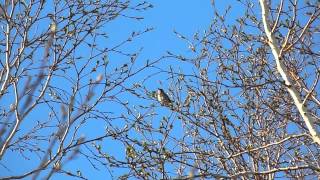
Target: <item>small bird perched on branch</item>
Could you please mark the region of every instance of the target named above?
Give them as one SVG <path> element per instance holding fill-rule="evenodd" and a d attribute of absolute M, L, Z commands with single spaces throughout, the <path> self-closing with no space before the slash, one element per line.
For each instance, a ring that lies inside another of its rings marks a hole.
<path fill-rule="evenodd" d="M 161 105 L 170 107 L 172 106 L 172 102 L 169 97 L 164 91 L 164 90 L 159 88 L 156 92 L 156 97 L 158 101 L 159 101 Z"/>

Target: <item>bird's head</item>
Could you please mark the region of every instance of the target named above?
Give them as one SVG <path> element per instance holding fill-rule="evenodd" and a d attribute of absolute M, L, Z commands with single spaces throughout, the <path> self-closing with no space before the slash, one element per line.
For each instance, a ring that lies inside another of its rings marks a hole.
<path fill-rule="evenodd" d="M 164 90 L 160 88 L 158 88 L 157 91 L 158 94 L 163 93 L 164 93 Z"/>
<path fill-rule="evenodd" d="M 157 89 L 155 95 L 155 97 L 159 100 L 157 101 L 161 101 L 162 97 L 164 91 L 161 89 Z"/>

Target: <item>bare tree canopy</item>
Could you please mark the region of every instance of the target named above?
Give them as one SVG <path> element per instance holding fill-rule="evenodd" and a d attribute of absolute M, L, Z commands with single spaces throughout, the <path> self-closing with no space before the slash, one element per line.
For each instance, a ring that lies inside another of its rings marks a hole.
<path fill-rule="evenodd" d="M 209 27 L 190 36 L 178 31 L 172 33 L 188 47 L 182 54 L 176 49 L 169 50 L 162 56 L 153 60 L 144 59 L 139 56 L 143 51 L 141 47 L 136 47 L 134 40 L 153 29 L 134 30 L 120 42 L 111 41 L 107 28 L 118 19 L 133 21 L 142 21 L 141 13 L 154 6 L 144 1 L 123 1 L 119 0 L 93 1 L 11 1 L 1 3 L 0 10 L 1 38 L 0 91 L 0 163 L 6 175 L 0 175 L 0 179 L 20 179 L 28 177 L 34 179 L 50 179 L 54 176 L 65 175 L 82 179 L 91 179 L 80 171 L 70 171 L 68 167 L 75 166 L 80 162 L 104 172 L 112 179 L 271 179 L 279 178 L 316 179 L 320 177 L 320 97 L 319 93 L 320 63 L 320 2 L 291 0 L 267 1 L 234 0 L 222 4 L 218 1 L 211 1 L 213 16 Z M 34 162 L 32 167 L 12 171 L 6 163 L 13 154 L 20 162 L 29 161 Z"/>

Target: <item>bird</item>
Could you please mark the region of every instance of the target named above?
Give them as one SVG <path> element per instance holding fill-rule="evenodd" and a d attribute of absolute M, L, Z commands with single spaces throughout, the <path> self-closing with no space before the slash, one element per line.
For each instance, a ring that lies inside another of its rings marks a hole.
<path fill-rule="evenodd" d="M 166 106 L 170 107 L 172 106 L 172 102 L 169 97 L 164 91 L 164 90 L 159 88 L 156 92 L 156 97 L 158 101 L 159 101 L 162 106 Z"/>

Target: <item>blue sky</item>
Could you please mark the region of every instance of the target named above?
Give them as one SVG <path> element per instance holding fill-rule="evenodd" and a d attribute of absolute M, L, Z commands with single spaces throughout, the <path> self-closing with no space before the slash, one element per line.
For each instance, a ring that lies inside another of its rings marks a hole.
<path fill-rule="evenodd" d="M 204 31 L 210 26 L 211 21 L 214 16 L 214 12 L 211 5 L 210 0 L 148 0 L 155 7 L 146 11 L 136 15 L 144 17 L 142 21 L 135 21 L 124 18 L 120 18 L 106 24 L 103 30 L 108 34 L 109 38 L 104 41 L 100 41 L 104 47 L 111 47 L 126 39 L 134 31 L 142 31 L 147 28 L 154 28 L 154 30 L 143 35 L 127 45 L 123 46 L 120 50 L 132 53 L 143 47 L 142 51 L 138 59 L 139 65 L 143 65 L 147 59 L 156 59 L 164 55 L 169 51 L 178 54 L 188 55 L 192 56 L 192 52 L 188 47 L 188 43 L 177 38 L 173 31 L 179 32 L 187 37 L 192 37 L 194 33 L 198 32 L 203 35 Z M 0 177 L 16 174 L 21 175 L 39 164 L 32 161 L 22 160 L 19 153 L 9 150 L 1 162 L 9 167 L 11 171 L 6 170 L 4 167 L 0 166 Z M 95 170 L 88 161 L 78 155 L 78 158 L 64 165 L 65 170 L 75 172 L 80 169 L 84 176 L 90 179 L 111 179 L 106 168 L 96 164 L 99 170 Z M 104 121 L 94 120 L 86 123 L 80 130 L 79 136 L 84 136 L 88 139 L 103 135 L 107 126 Z M 226 18 L 226 24 L 230 24 L 234 23 L 237 16 L 243 13 L 245 9 L 238 4 L 236 0 L 222 1 L 215 0 L 217 9 L 221 14 L 225 10 L 228 5 L 233 4 L 231 11 Z M 22 123 L 21 129 L 15 138 L 19 138 L 19 134 L 33 127 L 35 122 L 48 120 L 49 109 L 38 109 L 28 115 L 27 120 Z M 105 141 L 96 143 L 102 146 L 102 151 L 121 158 L 125 153 L 125 146 L 108 138 Z M 164 78 L 167 74 L 160 74 L 150 79 L 144 84 L 150 92 L 162 87 L 167 93 L 170 87 L 174 86 L 173 82 L 169 82 Z M 173 66 L 187 74 L 193 67 L 171 59 L 167 59 L 156 65 L 160 68 L 168 70 L 168 66 Z M 155 101 L 156 106 L 155 111 L 159 114 L 154 119 L 172 115 L 171 111 L 166 107 L 162 107 Z M 104 111 L 111 111 L 119 114 L 123 113 L 120 107 L 107 102 L 97 107 L 107 109 Z M 126 63 L 128 59 L 112 53 L 109 57 L 112 65 Z M 56 173 L 52 178 L 58 180 L 67 180 L 75 178 Z M 152 73 L 150 72 L 143 72 L 130 81 L 129 84 L 144 78 L 146 74 Z M 120 97 L 129 101 L 130 105 L 136 103 L 137 98 L 132 98 L 125 96 Z M 116 177 L 121 175 L 126 170 L 114 169 L 113 173 Z M 0 106 L 8 106 L 10 98 L 0 100 Z M 78 53 L 88 55 L 84 44 Z M 50 83 L 60 87 L 62 83 L 57 79 Z M 181 129 L 175 127 L 175 135 L 179 135 Z M 250 32 L 251 28 L 247 28 L 245 33 L 262 33 L 260 32 Z M 63 84 L 67 88 L 71 89 L 72 84 Z M 124 126 L 124 122 L 117 122 L 119 127 Z M 159 121 L 153 121 L 152 123 L 156 128 Z M 44 27 L 47 28 L 49 22 L 44 22 Z M 257 0 L 254 7 L 259 9 Z M 174 114 L 170 120 L 175 121 Z M 230 45 L 223 42 L 224 47 Z M 95 77 L 94 73 L 87 77 Z M 147 101 L 148 105 L 153 102 Z M 51 131 L 42 133 L 53 133 Z M 138 1 L 131 0 L 134 3 Z M 81 61 L 82 64 L 87 61 Z M 155 139 L 159 137 L 154 135 Z M 31 153 L 25 153 L 31 156 Z M 260 14 L 258 10 L 256 14 Z M 32 153 L 32 157 L 36 156 Z M 53 147 L 54 150 L 58 147 Z M 25 179 L 32 179 L 30 177 Z"/>
<path fill-rule="evenodd" d="M 183 48 L 173 33 L 174 30 L 191 35 L 198 30 L 202 31 L 206 29 L 210 22 L 212 15 L 212 10 L 210 4 L 210 0 L 204 0 L 200 1 L 192 0 L 173 0 L 175 1 L 165 0 L 161 1 L 151 0 L 150 3 L 154 5 L 153 9 L 149 10 L 142 14 L 146 18 L 139 22 L 128 22 L 125 26 L 121 21 L 117 21 L 113 24 L 116 26 L 110 26 L 109 30 L 110 36 L 116 37 L 123 37 L 123 33 L 129 32 L 132 30 L 137 30 L 142 29 L 146 27 L 151 27 L 155 28 L 155 30 L 142 37 L 139 42 L 140 45 L 144 47 L 144 55 L 149 58 L 152 57 L 158 57 L 162 55 L 167 50 L 174 50 Z"/>

